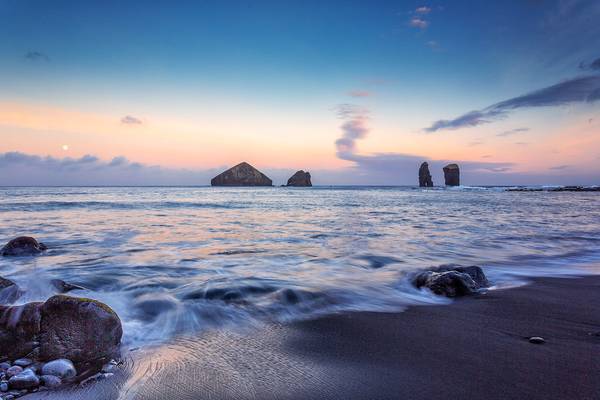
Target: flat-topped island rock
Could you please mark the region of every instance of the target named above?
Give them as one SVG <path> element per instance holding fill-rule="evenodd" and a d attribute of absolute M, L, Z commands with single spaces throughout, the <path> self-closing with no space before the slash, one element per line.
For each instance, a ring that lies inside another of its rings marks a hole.
<path fill-rule="evenodd" d="M 312 186 L 311 177 L 310 173 L 307 171 L 299 170 L 290 177 L 287 182 L 287 186 L 300 187 L 310 187 Z"/>
<path fill-rule="evenodd" d="M 211 186 L 272 186 L 272 180 L 264 174 L 246 162 L 242 162 L 218 175 L 211 180 Z"/>
<path fill-rule="evenodd" d="M 454 163 L 446 165 L 443 169 L 446 186 L 460 186 L 460 173 L 459 166 Z"/>

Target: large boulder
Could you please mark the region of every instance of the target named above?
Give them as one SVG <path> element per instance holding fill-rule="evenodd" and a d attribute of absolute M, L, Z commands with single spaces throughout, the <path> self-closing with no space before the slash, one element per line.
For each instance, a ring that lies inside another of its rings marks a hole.
<path fill-rule="evenodd" d="M 422 187 L 433 187 L 432 177 L 429 170 L 427 162 L 423 162 L 420 167 L 419 170 L 419 186 Z"/>
<path fill-rule="evenodd" d="M 218 175 L 211 180 L 211 186 L 272 186 L 272 180 L 264 174 L 246 162 L 242 162 Z"/>
<path fill-rule="evenodd" d="M 10 304 L 17 300 L 21 296 L 22 292 L 16 284 L 11 280 L 0 277 L 0 305 L 5 304 Z"/>
<path fill-rule="evenodd" d="M 463 267 L 462 266 L 442 266 L 431 270 L 418 273 L 413 278 L 413 284 L 418 288 L 426 287 L 434 293 L 440 295 L 451 297 L 463 296 L 477 293 L 482 289 L 490 285 L 483 271 L 480 267 L 476 266 Z"/>
<path fill-rule="evenodd" d="M 302 170 L 298 170 L 293 176 L 289 178 L 287 182 L 287 186 L 302 187 L 310 187 L 312 186 L 310 173 Z"/>
<path fill-rule="evenodd" d="M 460 175 L 459 166 L 456 164 L 447 164 L 443 169 L 445 181 L 445 186 L 460 186 Z"/>
<path fill-rule="evenodd" d="M 42 243 L 38 242 L 35 238 L 26 236 L 22 236 L 10 240 L 0 251 L 1 256 L 29 256 L 38 254 L 46 250 L 47 246 Z"/>
<path fill-rule="evenodd" d="M 0 355 L 12 359 L 27 357 L 39 361 L 46 361 L 58 359 L 68 359 L 77 364 L 92 364 L 108 360 L 118 355 L 122 331 L 121 321 L 115 312 L 108 306 L 95 300 L 60 295 L 56 295 L 44 302 L 35 302 L 17 306 L 0 306 Z"/>

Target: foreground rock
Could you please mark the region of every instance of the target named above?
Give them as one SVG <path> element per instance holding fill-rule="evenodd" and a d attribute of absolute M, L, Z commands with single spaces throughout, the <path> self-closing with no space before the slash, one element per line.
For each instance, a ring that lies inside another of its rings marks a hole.
<path fill-rule="evenodd" d="M 423 162 L 420 167 L 419 170 L 419 186 L 422 187 L 433 187 L 432 177 L 429 170 L 427 162 Z"/>
<path fill-rule="evenodd" d="M 218 175 L 211 180 L 211 186 L 272 186 L 272 180 L 264 174 L 246 162 L 242 162 Z"/>
<path fill-rule="evenodd" d="M 3 256 L 29 256 L 39 254 L 47 249 L 47 246 L 39 242 L 33 237 L 22 236 L 11 240 L 0 250 L 0 254 Z"/>
<path fill-rule="evenodd" d="M 56 295 L 44 302 L 35 302 L 17 306 L 0 306 L 0 355 L 12 359 L 26 357 L 38 362 L 64 358 L 69 359 L 77 365 L 86 365 L 105 362 L 118 354 L 122 331 L 120 319 L 112 309 L 103 303 L 90 299 L 71 297 L 63 295 Z"/>
<path fill-rule="evenodd" d="M 480 267 L 476 266 L 463 267 L 459 266 L 442 266 L 432 270 L 418 273 L 413 279 L 413 284 L 418 288 L 426 287 L 436 294 L 451 297 L 455 297 L 474 294 L 484 288 L 490 285 L 483 271 Z"/>
<path fill-rule="evenodd" d="M 289 178 L 287 182 L 287 186 L 300 187 L 310 187 L 312 186 L 310 173 L 302 170 L 298 170 L 293 176 Z"/>
<path fill-rule="evenodd" d="M 456 164 L 447 164 L 443 169 L 445 181 L 445 185 L 448 186 L 459 186 L 460 184 L 460 175 L 459 166 Z"/>

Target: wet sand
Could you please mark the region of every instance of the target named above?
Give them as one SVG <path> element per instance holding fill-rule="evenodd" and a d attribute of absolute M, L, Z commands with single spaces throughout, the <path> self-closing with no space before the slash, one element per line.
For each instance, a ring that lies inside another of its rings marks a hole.
<path fill-rule="evenodd" d="M 600 276 L 572 279 L 543 278 L 534 280 L 529 286 L 512 289 L 492 291 L 482 295 L 458 300 L 453 305 L 413 307 L 402 313 L 348 313 L 284 325 L 274 325 L 242 332 L 221 331 L 204 333 L 195 338 L 181 338 L 167 345 L 130 352 L 122 371 L 112 378 L 81 388 L 33 394 L 28 399 L 381 399 L 600 399 Z M 531 336 L 540 336 L 546 339 L 546 344 L 532 344 L 526 339 Z"/>

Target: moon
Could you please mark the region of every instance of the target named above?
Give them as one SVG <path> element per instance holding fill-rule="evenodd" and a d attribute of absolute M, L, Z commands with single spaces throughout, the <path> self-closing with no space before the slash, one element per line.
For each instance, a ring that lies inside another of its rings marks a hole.
<path fill-rule="evenodd" d="M 64 145 L 63 143 L 62 148 L 64 151 L 68 151 L 69 149 L 69 145 L 65 144 Z"/>

